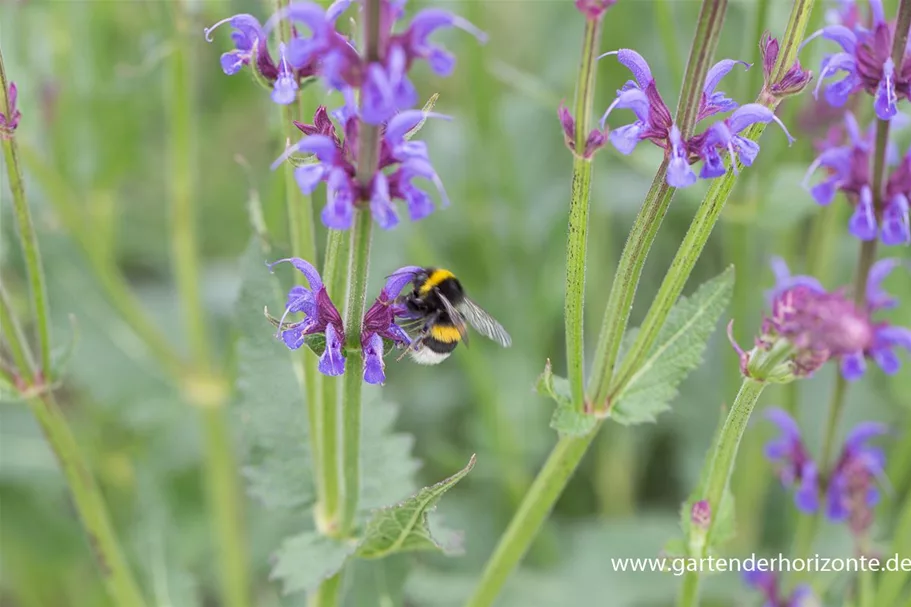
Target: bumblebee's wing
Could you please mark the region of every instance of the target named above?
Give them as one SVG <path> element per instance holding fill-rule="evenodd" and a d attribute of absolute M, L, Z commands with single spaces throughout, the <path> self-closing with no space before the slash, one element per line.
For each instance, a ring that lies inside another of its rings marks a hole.
<path fill-rule="evenodd" d="M 473 328 L 486 337 L 496 342 L 505 348 L 511 346 L 511 338 L 504 328 L 493 318 L 479 306 L 471 300 L 465 297 L 459 305 L 459 311 L 461 315 Z"/>
<path fill-rule="evenodd" d="M 438 289 L 436 293 L 442 303 L 454 326 L 458 329 L 462 341 L 468 347 L 468 336 L 467 327 L 462 313 L 452 305 L 452 304 Z"/>

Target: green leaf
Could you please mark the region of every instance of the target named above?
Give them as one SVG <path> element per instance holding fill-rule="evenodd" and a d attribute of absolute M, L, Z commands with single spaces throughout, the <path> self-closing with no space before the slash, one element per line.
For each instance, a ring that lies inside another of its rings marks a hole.
<path fill-rule="evenodd" d="M 331 538 L 320 534 L 314 529 L 292 537 L 284 541 L 274 556 L 275 564 L 270 574 L 270 579 L 281 581 L 284 593 L 289 594 L 294 592 L 315 590 L 323 580 L 337 573 L 343 566 L 348 557 L 355 551 L 356 546 L 354 542 Z"/>
<path fill-rule="evenodd" d="M 668 409 L 670 403 L 678 393 L 677 387 L 688 374 L 700 365 L 709 338 L 729 301 L 734 283 L 734 271 L 732 265 L 721 274 L 701 285 L 691 297 L 681 297 L 669 313 L 667 320 L 648 356 L 619 395 L 611 409 L 611 417 L 619 423 L 628 425 L 655 421 L 657 415 Z"/>
<path fill-rule="evenodd" d="M 285 299 L 276 276 L 269 272 L 265 265 L 276 253 L 266 252 L 260 240 L 254 237 L 241 260 L 241 289 L 235 309 L 235 323 L 239 336 L 237 344 L 238 388 L 239 397 L 236 409 L 239 415 L 246 449 L 246 466 L 242 470 L 248 481 L 249 493 L 260 500 L 269 508 L 305 508 L 312 504 L 314 495 L 306 411 L 300 377 L 295 360 L 299 353 L 288 350 L 262 315 L 264 304 Z"/>
<path fill-rule="evenodd" d="M 428 522 L 428 514 L 444 494 L 469 473 L 475 464 L 477 458 L 473 455 L 465 468 L 448 478 L 432 486 L 421 489 L 418 493 L 398 504 L 376 511 L 366 526 L 363 539 L 357 549 L 357 556 L 364 558 L 378 558 L 398 552 L 428 550 L 451 552 L 453 547 L 442 544 L 432 537 Z"/>
<path fill-rule="evenodd" d="M 552 417 L 550 426 L 562 435 L 577 436 L 585 435 L 592 431 L 598 420 L 593 416 L 578 412 L 572 404 L 570 387 L 567 379 L 553 374 L 551 362 L 548 358 L 544 370 L 537 380 L 535 388 L 538 393 L 555 401 L 557 406 Z"/>

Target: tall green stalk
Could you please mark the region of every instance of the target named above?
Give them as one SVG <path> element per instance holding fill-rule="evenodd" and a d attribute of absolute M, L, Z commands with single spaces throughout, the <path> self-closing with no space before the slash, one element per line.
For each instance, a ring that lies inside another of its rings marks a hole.
<path fill-rule="evenodd" d="M 506 580 L 528 549 L 542 525 L 604 421 L 599 421 L 591 432 L 583 437 L 561 437 L 532 485 L 486 565 L 480 581 L 467 605 L 471 607 L 482 607 L 492 604 Z M 628 318 L 629 305 L 612 307 L 610 302 L 626 298 L 631 303 L 645 257 L 666 209 L 664 198 L 669 202 L 671 189 L 663 185 L 666 162 L 659 169 L 647 202 L 637 219 L 638 233 L 635 226 L 621 258 L 621 269 L 625 264 L 628 269 L 626 274 L 619 272 L 613 286 L 604 325 L 608 330 L 608 339 L 603 328 L 601 343 L 610 342 L 610 336 L 619 329 L 617 348 Z M 705 0 L 692 50 L 685 80 L 696 79 L 699 83 L 703 82 L 718 39 L 727 2 L 714 0 Z M 684 91 L 689 91 L 689 97 L 682 97 L 678 115 L 694 117 L 701 93 L 701 87 L 692 88 L 685 84 Z M 593 94 L 593 88 L 585 89 L 588 76 L 584 68 L 587 62 L 583 59 L 576 91 L 588 90 Z M 599 345 L 595 365 L 608 372 L 612 365 L 604 365 L 604 353 L 609 351 L 608 347 Z M 592 37 L 585 35 L 582 53 L 583 58 L 595 52 L 593 46 L 597 41 Z M 651 200 L 660 200 L 657 204 L 662 210 L 656 213 Z M 684 109 L 688 102 L 694 108 Z"/>
<path fill-rule="evenodd" d="M 585 27 L 582 58 L 577 82 L 575 108 L 575 149 L 566 251 L 565 314 L 566 352 L 568 364 L 568 377 L 574 406 L 579 413 L 585 411 L 584 386 L 584 353 L 583 314 L 585 287 L 585 267 L 592 174 L 592 159 L 584 157 L 586 141 L 591 128 L 595 81 L 595 75 L 602 23 L 602 19 L 587 19 Z"/>
<path fill-rule="evenodd" d="M 608 398 L 611 380 L 645 261 L 675 192 L 666 182 L 667 159 L 657 172 L 624 247 L 605 311 L 588 388 L 589 398 L 594 410 L 606 411 L 609 406 Z M 675 122 L 685 140 L 691 134 L 697 114 L 704 82 L 717 46 L 727 7 L 727 0 L 704 0 L 697 23 L 695 36 L 688 61 L 676 114 Z"/>
<path fill-rule="evenodd" d="M 199 409 L 204 430 L 206 465 L 206 479 L 215 540 L 218 547 L 222 599 L 227 607 L 245 607 L 250 604 L 245 528 L 242 512 L 242 502 L 226 409 L 229 392 L 222 377 L 213 369 L 205 313 L 200 294 L 199 253 L 196 238 L 196 195 L 195 172 L 196 144 L 194 123 L 195 99 L 193 87 L 192 58 L 188 41 L 189 18 L 183 3 L 176 3 L 173 8 L 175 23 L 175 39 L 170 61 L 168 108 L 169 112 L 170 168 L 168 179 L 171 188 L 170 197 L 172 263 L 182 312 L 192 355 L 192 363 L 181 379 L 184 392 L 189 401 Z"/>
<path fill-rule="evenodd" d="M 36 366 L 35 359 L 13 314 L 8 297 L 0 298 L 5 339 L 19 368 L 18 373 L 25 382 L 25 391 L 34 393 L 27 401 L 57 459 L 90 544 L 109 595 L 117 605 L 127 607 L 143 607 L 145 603 L 110 520 L 106 505 L 89 466 L 52 392 L 46 382 L 51 380 L 50 320 L 45 281 L 38 242 L 26 196 L 15 136 L 11 135 L 2 142 L 17 228 L 20 236 L 37 328 L 40 366 Z M 7 117 L 11 115 L 7 93 L 9 84 L 0 51 L 0 108 Z"/>
<path fill-rule="evenodd" d="M 748 377 L 743 381 L 716 443 L 711 459 L 707 463 L 709 471 L 702 496 L 708 501 L 711 514 L 709 525 L 704 537 L 699 544 L 701 548 L 699 553 L 689 555 L 700 560 L 706 557 L 711 544 L 711 538 L 718 520 L 725 491 L 729 484 L 739 446 L 753 410 L 766 384 Z M 687 571 L 684 577 L 678 607 L 695 607 L 698 603 L 700 576 L 699 571 Z"/>
<path fill-rule="evenodd" d="M 357 208 L 350 236 L 348 283 L 345 312 L 346 350 L 346 367 L 342 396 L 342 424 L 343 428 L 342 471 L 344 479 L 344 502 L 340 522 L 340 536 L 345 537 L 352 533 L 358 506 L 360 485 L 360 454 L 363 357 L 360 341 L 365 304 L 372 235 L 372 218 L 369 208 Z M 368 187 L 378 167 L 380 145 L 380 129 L 363 121 L 359 124 L 356 177 L 362 186 Z M 370 62 L 379 60 L 379 49 L 381 30 L 381 0 L 365 0 L 363 15 L 365 61 Z"/>

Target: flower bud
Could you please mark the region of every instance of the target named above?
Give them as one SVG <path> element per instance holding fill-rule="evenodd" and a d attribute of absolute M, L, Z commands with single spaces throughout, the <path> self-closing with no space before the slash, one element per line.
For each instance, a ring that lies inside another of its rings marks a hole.
<path fill-rule="evenodd" d="M 771 36 L 769 32 L 765 32 L 760 42 L 760 49 L 764 78 L 764 85 L 762 93 L 763 98 L 772 97 L 771 101 L 779 100 L 785 97 L 800 93 L 809 83 L 812 78 L 812 72 L 804 70 L 797 59 L 778 80 L 773 80 L 773 74 L 778 58 L 780 49 L 778 40 Z"/>
<path fill-rule="evenodd" d="M 606 11 L 618 1 L 616 0 L 575 0 L 575 4 L 578 10 L 589 20 L 597 20 L 601 19 Z"/>

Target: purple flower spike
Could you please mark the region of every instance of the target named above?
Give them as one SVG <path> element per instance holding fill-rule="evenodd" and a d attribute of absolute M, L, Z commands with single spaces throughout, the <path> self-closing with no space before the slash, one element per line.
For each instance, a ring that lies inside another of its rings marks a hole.
<path fill-rule="evenodd" d="M 764 450 L 767 458 L 778 467 L 778 473 L 783 485 L 788 488 L 796 486 L 794 497 L 795 504 L 802 512 L 811 513 L 818 509 L 819 480 L 817 467 L 805 447 L 796 421 L 782 409 L 772 408 L 766 412 L 766 418 L 777 426 L 781 432 L 779 437 L 767 443 Z"/>
<path fill-rule="evenodd" d="M 452 72 L 455 64 L 454 57 L 443 48 L 428 42 L 428 37 L 440 28 L 455 27 L 471 34 L 482 44 L 487 42 L 487 35 L 466 20 L 448 11 L 429 7 L 418 12 L 412 20 L 409 29 L 402 34 L 393 37 L 393 45 L 398 43 L 405 51 L 409 63 L 418 58 L 425 59 L 436 74 L 443 77 L 449 76 Z"/>
<path fill-rule="evenodd" d="M 18 92 L 15 82 L 10 82 L 7 94 L 7 101 L 10 115 L 6 116 L 4 113 L 0 112 L 0 138 L 9 138 L 18 126 L 21 118 L 21 113 L 17 107 Z"/>
<path fill-rule="evenodd" d="M 342 350 L 345 336 L 341 316 L 330 298 L 318 272 L 312 264 L 300 258 L 285 258 L 266 265 L 271 272 L 278 263 L 289 262 L 304 275 L 310 288 L 295 286 L 289 292 L 284 313 L 278 323 L 277 337 L 281 338 L 289 349 L 297 349 L 303 345 L 307 336 L 323 333 L 325 337 L 326 347 L 320 358 L 319 371 L 327 375 L 341 375 L 344 371 L 344 356 Z M 288 314 L 304 313 L 304 320 L 286 325 L 285 320 Z"/>
<path fill-rule="evenodd" d="M 826 514 L 829 519 L 838 522 L 846 520 L 855 536 L 863 536 L 872 524 L 873 513 L 872 508 L 879 501 L 879 492 L 874 482 L 883 476 L 886 462 L 885 453 L 882 448 L 868 445 L 869 440 L 888 433 L 888 427 L 882 423 L 864 422 L 855 427 L 847 436 L 840 456 L 829 478 L 826 490 Z"/>

